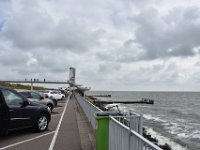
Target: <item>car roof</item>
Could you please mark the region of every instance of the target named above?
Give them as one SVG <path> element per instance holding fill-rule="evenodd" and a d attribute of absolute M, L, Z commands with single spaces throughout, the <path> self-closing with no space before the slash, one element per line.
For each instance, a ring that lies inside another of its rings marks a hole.
<path fill-rule="evenodd" d="M 17 92 L 28 92 L 28 90 L 20 89 L 16 89 Z"/>
<path fill-rule="evenodd" d="M 1 86 L 0 84 L 0 89 L 4 89 L 11 90 L 15 90 L 11 88 L 10 87 L 2 86 Z"/>

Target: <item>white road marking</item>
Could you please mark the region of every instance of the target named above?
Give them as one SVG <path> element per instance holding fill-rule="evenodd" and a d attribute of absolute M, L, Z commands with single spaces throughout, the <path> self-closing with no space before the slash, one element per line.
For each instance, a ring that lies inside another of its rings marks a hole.
<path fill-rule="evenodd" d="M 46 136 L 50 134 L 55 133 L 55 131 L 54 131 L 44 134 L 41 135 L 36 137 L 25 140 L 24 140 L 20 142 L 15 143 L 4 147 L 0 148 L 0 150 L 2 150 L 15 146 L 28 142 L 29 142 L 36 139 Z"/>
<path fill-rule="evenodd" d="M 57 109 L 63 109 L 64 106 L 57 106 L 59 107 L 55 107 L 54 110 Z"/>
<path fill-rule="evenodd" d="M 60 119 L 59 123 L 57 127 L 53 138 L 50 145 L 49 150 L 53 150 L 56 140 L 60 127 L 65 113 L 67 107 L 70 97 L 69 95 L 67 101 L 68 102 L 66 102 L 64 110 Z"/>

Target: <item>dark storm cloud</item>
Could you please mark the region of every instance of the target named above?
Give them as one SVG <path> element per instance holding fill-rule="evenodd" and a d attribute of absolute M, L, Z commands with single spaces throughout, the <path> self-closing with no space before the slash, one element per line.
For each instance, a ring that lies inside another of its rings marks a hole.
<path fill-rule="evenodd" d="M 144 51 L 142 50 L 141 46 L 136 43 L 135 40 L 131 39 L 130 39 L 126 41 L 125 41 L 122 46 L 114 49 L 110 49 L 106 51 L 100 51 L 96 53 L 96 58 L 100 60 L 111 62 L 115 61 L 116 62 L 126 63 L 130 63 L 134 61 L 140 61 L 142 56 L 143 56 Z"/>
<path fill-rule="evenodd" d="M 137 27 L 134 33 L 136 39 L 130 39 L 126 40 L 122 46 L 111 50 L 108 52 L 98 52 L 97 55 L 98 58 L 104 60 L 109 61 L 109 59 L 113 61 L 131 63 L 129 62 L 134 62 L 144 60 L 164 59 L 172 57 L 184 57 L 193 56 L 197 54 L 196 48 L 200 46 L 200 24 L 199 20 L 200 16 L 199 14 L 200 9 L 197 7 L 190 7 L 184 8 L 180 7 L 176 7 L 166 13 L 168 14 L 163 15 L 159 13 L 158 9 L 151 7 L 146 7 L 141 10 L 137 15 L 133 15 L 130 20 Z M 141 5 L 142 1 L 138 4 Z M 133 5 L 138 5 L 137 3 Z"/>
<path fill-rule="evenodd" d="M 168 57 L 172 57 L 176 56 L 181 57 L 191 56 L 195 55 L 194 49 L 200 45 L 200 24 L 199 20 L 200 16 L 200 9 L 196 7 L 190 7 L 185 9 L 177 7 L 170 11 L 169 11 L 167 15 L 161 16 L 158 11 L 154 8 L 149 8 L 144 11 L 133 17 L 132 17 L 131 21 L 135 23 L 137 27 L 135 34 L 135 41 L 144 49 L 145 53 L 144 55 L 140 56 L 140 59 L 154 59 Z"/>
<path fill-rule="evenodd" d="M 14 50 L 5 44 L 6 42 L 5 43 L 1 42 L 1 39 L 0 42 L 0 64 L 8 67 L 15 65 L 21 65 L 26 64 L 26 62 L 30 59 L 27 56 L 27 54 L 20 51 L 21 50 L 16 49 Z M 16 54 L 17 52 L 17 56 Z"/>
<path fill-rule="evenodd" d="M 30 8 L 30 10 L 26 12 L 21 13 L 17 13 L 9 20 L 5 24 L 5 28 L 0 35 L 7 39 L 11 41 L 14 45 L 23 50 L 41 48 L 48 48 L 49 50 L 60 49 L 64 49 L 69 51 L 78 52 L 83 52 L 89 50 L 92 46 L 97 45 L 98 37 L 98 31 L 94 30 L 95 31 L 91 30 L 75 19 L 74 20 L 70 19 L 61 19 L 58 24 L 53 20 L 49 14 L 44 11 L 39 10 Z"/>
<path fill-rule="evenodd" d="M 121 66 L 120 64 L 116 64 L 115 62 L 115 64 L 109 63 L 101 63 L 103 64 L 99 65 L 98 72 L 105 73 L 107 73 L 112 70 L 113 71 L 115 71 L 120 70 Z"/>
<path fill-rule="evenodd" d="M 100 60 L 111 61 L 115 60 L 115 55 L 113 55 L 111 51 L 113 50 L 108 50 L 104 52 L 97 52 L 96 54 L 96 58 Z"/>
<path fill-rule="evenodd" d="M 71 57 L 65 53 L 61 51 L 62 52 L 54 51 L 50 52 L 47 50 L 43 50 L 42 53 L 38 51 L 34 56 L 38 61 L 38 62 L 43 68 L 47 68 L 45 69 L 49 71 L 47 72 L 52 72 L 57 73 L 66 72 L 66 68 L 69 63 L 67 57 Z M 53 56 L 55 57 L 52 57 Z M 66 67 L 63 67 L 64 66 Z"/>
<path fill-rule="evenodd" d="M 1 60 L 0 64 L 8 67 L 11 66 L 18 64 L 17 65 L 19 66 L 25 64 L 28 59 L 27 56 L 22 54 L 23 55 L 16 56 L 15 54 L 11 53 L 6 53 L 6 55 L 0 55 L 1 59 Z"/>

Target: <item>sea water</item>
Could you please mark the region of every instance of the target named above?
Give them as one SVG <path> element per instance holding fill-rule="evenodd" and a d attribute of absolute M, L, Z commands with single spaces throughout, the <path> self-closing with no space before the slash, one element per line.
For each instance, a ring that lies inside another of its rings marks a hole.
<path fill-rule="evenodd" d="M 200 92 L 139 92 L 105 91 L 104 92 L 100 91 L 93 91 L 86 94 L 90 95 L 95 94 L 95 95 L 102 94 L 111 94 L 111 97 L 104 97 L 98 98 L 104 100 L 113 100 L 117 101 L 118 100 L 123 101 L 142 100 L 140 99 L 145 98 L 154 99 L 154 105 L 146 104 L 119 104 L 119 108 L 123 111 L 127 112 L 130 111 L 141 114 L 143 114 L 144 120 L 144 125 L 150 134 L 158 139 L 160 144 L 167 143 L 175 150 L 200 150 Z"/>

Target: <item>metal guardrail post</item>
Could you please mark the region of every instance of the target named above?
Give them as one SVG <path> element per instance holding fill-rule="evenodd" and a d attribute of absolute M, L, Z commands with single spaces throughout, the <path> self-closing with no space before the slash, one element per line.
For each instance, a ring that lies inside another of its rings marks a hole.
<path fill-rule="evenodd" d="M 140 114 L 139 121 L 139 134 L 142 135 L 143 135 L 143 116 L 144 115 Z"/>
<path fill-rule="evenodd" d="M 139 119 L 139 128 L 138 126 L 139 133 L 142 137 L 143 135 L 143 116 L 144 115 L 140 114 Z M 143 142 L 141 141 L 138 142 L 139 146 L 139 150 L 142 150 L 143 148 Z"/>
<path fill-rule="evenodd" d="M 133 122 L 133 118 L 130 118 L 130 123 L 129 121 L 130 125 L 129 123 L 130 128 L 129 139 L 129 145 L 128 149 L 131 150 L 131 135 L 132 137 L 131 127 Z"/>

